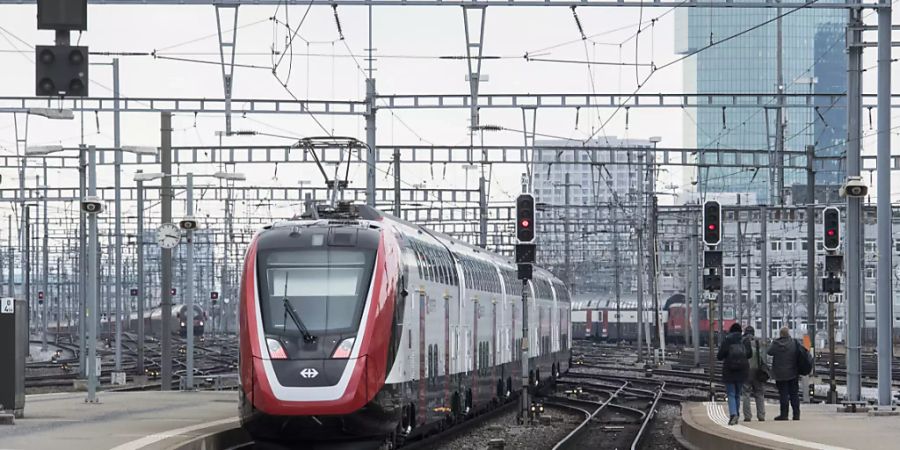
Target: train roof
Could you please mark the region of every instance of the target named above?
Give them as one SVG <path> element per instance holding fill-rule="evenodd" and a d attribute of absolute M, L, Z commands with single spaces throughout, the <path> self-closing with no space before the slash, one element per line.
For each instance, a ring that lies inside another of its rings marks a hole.
<path fill-rule="evenodd" d="M 325 205 L 317 205 L 314 216 L 312 211 L 304 214 L 300 217 L 276 222 L 263 229 L 268 229 L 295 226 L 304 227 L 353 226 L 377 229 L 390 226 L 399 233 L 405 236 L 430 236 L 443 244 L 453 252 L 488 260 L 506 269 L 516 270 L 516 265 L 513 258 L 504 256 L 454 238 L 450 236 L 404 220 L 385 213 L 367 205 L 353 204 L 341 202 L 335 208 Z M 539 276 L 554 285 L 555 288 L 564 287 L 564 283 L 550 272 L 538 266 L 534 266 L 534 275 Z"/>

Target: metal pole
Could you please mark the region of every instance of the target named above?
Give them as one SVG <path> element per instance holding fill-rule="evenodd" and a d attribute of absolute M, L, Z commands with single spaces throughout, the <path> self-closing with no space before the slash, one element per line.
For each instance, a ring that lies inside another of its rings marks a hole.
<path fill-rule="evenodd" d="M 837 395 L 835 373 L 835 308 L 833 294 L 827 294 L 828 320 L 829 346 L 829 388 L 828 403 L 837 403 Z"/>
<path fill-rule="evenodd" d="M 847 249 L 847 318 L 845 322 L 847 329 L 847 401 L 859 401 L 861 397 L 860 345 L 862 314 L 862 295 L 861 262 L 863 258 L 860 243 L 860 237 L 862 232 L 861 217 L 861 197 L 847 197 L 847 231 L 846 235 Z M 862 47 L 858 45 L 862 39 L 860 28 L 863 25 L 859 9 L 850 9 L 848 28 L 848 98 L 847 177 L 860 175 L 861 158 L 860 149 L 862 107 L 861 102 Z M 850 4 L 860 4 L 859 0 L 850 0 Z"/>
<path fill-rule="evenodd" d="M 636 276 L 637 284 L 637 356 L 638 362 L 643 362 L 643 337 L 644 315 L 643 307 L 644 301 L 644 257 L 643 234 L 643 228 L 638 227 L 636 231 L 637 237 L 637 258 L 638 268 Z M 617 328 L 617 339 L 622 340 L 619 315 L 620 313 L 620 289 L 618 275 L 619 262 L 616 241 L 618 240 L 614 234 L 613 239 L 615 265 L 616 269 L 615 273 L 615 277 Z M 650 346 L 650 336 L 647 336 L 648 350 Z"/>
<path fill-rule="evenodd" d="M 486 180 L 482 173 L 482 175 L 479 179 L 479 223 L 480 227 L 479 238 L 479 246 L 482 248 L 486 248 L 487 240 L 487 191 Z"/>
<path fill-rule="evenodd" d="M 784 96 L 783 63 L 782 11 L 781 7 L 776 9 L 776 84 L 777 96 L 776 125 L 776 157 L 777 178 L 776 182 L 777 190 L 776 196 L 778 205 L 784 205 L 784 142 L 785 138 L 784 109 L 785 100 Z M 782 2 L 780 0 L 776 0 L 778 4 Z"/>
<path fill-rule="evenodd" d="M 736 232 L 737 244 L 737 304 L 738 308 L 737 315 L 737 320 L 739 321 L 744 319 L 744 309 L 742 275 L 743 238 L 741 227 L 740 212 L 740 207 L 735 213 Z M 737 205 L 741 205 L 741 197 L 738 193 L 737 200 Z M 749 274 L 749 263 L 748 265 L 748 276 Z"/>
<path fill-rule="evenodd" d="M 87 218 L 85 213 L 79 207 L 79 242 L 78 247 L 79 251 L 78 256 L 78 294 L 79 314 L 78 318 L 79 338 L 79 374 L 83 377 L 87 376 L 86 358 L 87 336 L 86 322 L 87 318 L 86 311 L 87 299 L 86 295 L 87 271 L 87 265 L 86 261 L 87 255 Z M 86 197 L 86 187 L 87 183 L 86 172 L 86 147 L 80 144 L 79 149 L 79 195 L 82 200 Z"/>
<path fill-rule="evenodd" d="M 768 210 L 766 205 L 760 205 L 760 230 L 761 252 L 761 273 L 760 280 L 762 308 L 761 315 L 761 327 L 764 344 L 771 338 L 771 324 L 769 316 L 769 274 L 767 254 L 768 250 L 767 225 L 768 221 Z"/>
<path fill-rule="evenodd" d="M 527 280 L 522 280 L 522 336 L 521 353 L 522 399 L 520 413 L 520 417 L 523 422 L 528 414 L 530 404 L 529 393 L 529 334 L 527 296 Z"/>
<path fill-rule="evenodd" d="M 564 262 L 566 278 L 565 281 L 568 289 L 573 290 L 574 282 L 572 278 L 571 253 L 569 232 L 570 204 L 570 173 L 565 173 L 564 199 L 565 203 L 564 210 L 564 214 L 565 214 L 563 223 L 564 229 Z"/>
<path fill-rule="evenodd" d="M 86 289 L 87 304 L 85 314 L 88 324 L 89 332 L 87 336 L 88 358 L 87 364 L 88 368 L 88 394 L 86 402 L 91 403 L 98 403 L 96 393 L 98 382 L 97 351 L 98 324 L 96 319 L 98 302 L 98 287 L 96 275 L 98 270 L 98 243 L 99 237 L 96 214 L 88 214 L 89 228 L 87 258 L 88 273 L 86 277 L 87 284 Z M 89 170 L 89 183 L 88 192 L 91 197 L 96 195 L 96 148 L 92 146 L 88 148 Z"/>
<path fill-rule="evenodd" d="M 145 290 L 144 281 L 144 198 L 143 181 L 137 181 L 137 274 L 136 287 L 138 292 L 137 299 L 137 331 L 138 335 L 137 350 L 137 371 L 139 375 L 145 374 L 144 359 L 145 330 L 144 317 Z M 142 170 L 137 170 L 137 173 L 142 173 Z"/>
<path fill-rule="evenodd" d="M 171 290 L 172 284 L 172 249 L 160 248 L 161 258 L 161 284 L 160 288 L 162 322 L 161 327 L 161 391 L 172 390 L 172 338 L 171 334 L 172 302 Z M 172 159 L 171 150 L 172 126 L 171 122 L 172 116 L 170 112 L 163 112 L 161 116 L 161 170 L 164 175 L 162 179 L 161 202 L 161 224 L 170 223 L 172 219 L 172 202 L 173 196 L 171 178 L 171 169 Z"/>
<path fill-rule="evenodd" d="M 62 271 L 61 266 L 61 258 L 57 257 L 56 284 L 56 326 L 55 341 L 58 345 L 59 341 L 61 323 L 60 318 L 60 314 L 62 310 L 61 305 L 62 301 L 61 292 L 61 275 Z"/>
<path fill-rule="evenodd" d="M 187 243 L 186 249 L 187 257 L 186 280 L 186 325 L 186 344 L 187 348 L 186 363 L 186 389 L 192 390 L 194 386 L 193 381 L 194 357 L 194 281 L 193 272 L 194 259 L 193 230 L 188 229 L 186 233 Z M 193 173 L 187 173 L 187 190 L 186 213 L 187 217 L 193 217 Z"/>
<path fill-rule="evenodd" d="M 700 307 L 699 284 L 699 270 L 700 264 L 698 248 L 698 235 L 693 231 L 690 235 L 690 254 L 691 300 L 690 308 L 691 314 L 691 332 L 694 357 L 693 361 L 695 367 L 700 367 L 700 356 L 699 352 L 700 344 L 700 324 L 699 311 Z"/>
<path fill-rule="evenodd" d="M 878 68 L 877 111 L 877 204 L 877 282 L 876 306 L 878 370 L 878 397 L 880 406 L 891 407 L 892 365 L 893 350 L 892 337 L 893 326 L 892 263 L 892 249 L 891 166 L 891 38 L 892 7 L 889 0 L 879 0 L 882 7 L 878 11 L 878 23 L 877 64 Z"/>
<path fill-rule="evenodd" d="M 393 153 L 394 173 L 394 205 L 393 212 L 394 216 L 399 218 L 401 214 L 401 193 L 400 172 L 401 168 L 400 163 L 400 152 L 399 148 L 395 148 Z"/>
<path fill-rule="evenodd" d="M 115 268 L 113 292 L 115 297 L 115 368 L 117 372 L 122 370 L 121 358 L 122 348 L 122 321 L 121 308 L 122 299 L 121 290 L 123 285 L 122 280 L 122 241 L 121 218 L 122 214 L 121 195 L 121 165 L 122 161 L 120 135 L 120 109 L 119 98 L 120 94 L 119 81 L 119 58 L 112 58 L 114 110 L 113 118 L 114 124 L 114 185 L 115 219 L 114 231 L 115 235 L 115 260 L 114 264 Z"/>
<path fill-rule="evenodd" d="M 615 267 L 614 274 L 614 284 L 616 304 L 616 340 L 622 340 L 621 317 L 621 299 L 620 274 L 619 272 L 620 264 L 618 248 L 618 227 L 616 214 L 617 208 L 611 205 L 611 230 L 613 249 L 613 255 Z M 639 304 L 641 304 L 642 294 L 642 288 L 640 282 L 638 286 Z M 638 318 L 639 329 L 643 319 L 639 313 Z M 638 250 L 638 258 L 643 258 L 642 250 Z M 641 230 L 638 228 L 638 243 L 640 243 Z M 643 277 L 643 270 L 639 269 L 638 277 Z M 639 346 L 638 358 L 641 359 L 640 346 Z M 641 335 L 639 330 L 638 339 L 640 344 Z"/>
<path fill-rule="evenodd" d="M 47 333 L 50 307 L 49 306 L 50 301 L 49 276 L 49 229 L 48 206 L 48 190 L 47 165 L 46 158 L 43 158 L 43 175 L 44 179 L 43 198 L 43 218 L 42 253 L 43 266 L 42 273 L 42 281 L 44 296 L 44 301 L 42 307 L 42 351 L 47 351 Z"/>
<path fill-rule="evenodd" d="M 14 261 L 14 253 L 12 237 L 12 215 L 8 215 L 8 256 L 8 296 L 15 298 L 16 296 L 15 288 L 14 269 L 15 266 Z"/>
<path fill-rule="evenodd" d="M 807 224 L 807 331 L 810 341 L 810 351 L 815 355 L 816 320 L 817 316 L 816 312 L 817 304 L 816 279 L 815 250 L 816 252 L 815 237 L 815 174 L 814 170 L 815 148 L 813 145 L 806 145 L 807 169 L 807 184 L 806 188 L 807 202 L 806 208 Z M 815 366 L 812 373 L 815 374 Z"/>
<path fill-rule="evenodd" d="M 708 319 L 709 326 L 708 347 L 708 363 L 707 370 L 709 381 L 709 397 L 711 401 L 715 401 L 714 372 L 715 362 L 714 351 L 715 345 L 714 343 L 713 322 L 712 318 L 714 313 L 715 305 L 715 299 L 711 296 L 708 300 Z M 719 298 L 721 298 L 721 294 L 719 294 Z"/>
<path fill-rule="evenodd" d="M 31 268 L 31 245 L 30 204 L 24 204 L 23 214 L 23 218 L 25 226 L 23 231 L 24 243 L 23 255 L 24 259 L 23 276 L 23 293 L 26 299 L 26 305 L 29 310 L 28 314 L 29 322 L 29 337 L 32 330 L 30 325 L 32 312 L 34 309 L 32 303 L 32 296 L 30 288 Z M 24 346 L 29 350 L 29 343 L 27 338 Z"/>
<path fill-rule="evenodd" d="M 365 116 L 366 126 L 367 159 L 366 178 L 366 201 L 368 205 L 374 207 L 376 198 L 376 163 L 377 159 L 376 124 L 376 96 L 375 79 L 371 77 L 371 72 L 370 77 L 366 79 L 366 97 L 367 111 Z"/>
<path fill-rule="evenodd" d="M 664 328 L 659 300 L 659 280 L 658 273 L 659 269 L 658 252 L 658 197 L 654 194 L 652 197 L 652 211 L 650 217 L 652 224 L 651 231 L 653 238 L 651 242 L 651 270 L 652 282 L 651 287 L 653 291 L 653 315 L 657 333 L 658 345 L 663 363 L 666 357 L 665 348 L 666 345 L 665 340 Z M 650 337 L 648 334 L 648 342 Z"/>

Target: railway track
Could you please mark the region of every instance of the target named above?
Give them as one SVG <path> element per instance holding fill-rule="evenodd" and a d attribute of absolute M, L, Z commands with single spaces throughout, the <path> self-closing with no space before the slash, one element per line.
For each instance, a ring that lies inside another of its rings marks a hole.
<path fill-rule="evenodd" d="M 202 387 L 207 379 L 217 380 L 220 375 L 237 373 L 237 345 L 235 336 L 205 336 L 196 340 L 194 373 L 195 379 Z M 74 355 L 67 358 L 54 357 L 51 361 L 29 363 L 26 367 L 26 388 L 31 392 L 50 392 L 54 389 L 61 390 L 72 389 L 74 381 L 79 378 L 78 357 L 78 345 L 53 343 Z M 161 354 L 158 341 L 150 337 L 145 341 L 144 362 L 144 373 L 138 373 L 137 341 L 135 335 L 123 332 L 121 360 L 121 371 L 125 372 L 127 381 L 131 382 L 139 375 L 146 375 L 150 383 L 139 385 L 127 385 L 123 387 L 109 387 L 115 390 L 139 390 L 159 388 L 159 383 L 152 382 L 159 379 Z M 173 388 L 178 388 L 185 371 L 186 344 L 183 338 L 172 337 L 176 355 L 173 359 Z M 100 378 L 101 386 L 111 382 L 109 373 L 113 364 L 114 350 L 108 342 L 102 341 L 105 345 L 99 345 L 98 355 L 101 359 L 103 368 Z M 222 383 L 208 382 L 206 385 L 219 387 Z"/>
<path fill-rule="evenodd" d="M 590 411 L 584 421 L 574 430 L 554 446 L 552 450 L 562 450 L 588 448 L 602 441 L 605 448 L 629 448 L 633 450 L 640 448 L 655 416 L 658 405 L 665 393 L 665 382 L 660 383 L 655 390 L 636 389 L 629 381 L 625 381 L 614 391 L 585 390 L 581 391 L 586 398 L 576 398 L 553 396 L 544 401 L 581 411 Z"/>

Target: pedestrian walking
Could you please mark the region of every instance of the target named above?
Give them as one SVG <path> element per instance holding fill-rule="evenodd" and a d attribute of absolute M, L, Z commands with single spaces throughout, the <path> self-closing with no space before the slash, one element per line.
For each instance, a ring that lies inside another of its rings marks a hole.
<path fill-rule="evenodd" d="M 742 387 L 749 375 L 749 359 L 752 355 L 752 350 L 749 343 L 743 340 L 741 333 L 743 329 L 739 323 L 735 323 L 730 327 L 729 332 L 723 340 L 717 354 L 717 359 L 722 362 L 722 378 L 726 388 L 730 419 L 728 425 L 736 425 L 739 419 L 740 407 L 740 400 Z"/>
<path fill-rule="evenodd" d="M 761 340 L 755 337 L 755 331 L 753 327 L 748 325 L 744 330 L 743 340 L 749 344 L 752 354 L 749 360 L 749 375 L 743 387 L 742 393 L 742 397 L 744 421 L 748 422 L 752 420 L 751 399 L 751 395 L 755 399 L 757 418 L 760 421 L 765 421 L 765 388 L 766 382 L 769 378 L 769 368 L 767 363 L 766 346 Z"/>
<path fill-rule="evenodd" d="M 768 355 L 773 356 L 771 374 L 779 391 L 780 415 L 773 420 L 780 421 L 788 420 L 788 404 L 793 411 L 793 420 L 800 420 L 799 397 L 799 386 L 798 382 L 799 374 L 798 365 L 799 343 L 790 337 L 790 331 L 786 326 L 780 329 L 779 338 L 772 342 L 767 351 Z"/>

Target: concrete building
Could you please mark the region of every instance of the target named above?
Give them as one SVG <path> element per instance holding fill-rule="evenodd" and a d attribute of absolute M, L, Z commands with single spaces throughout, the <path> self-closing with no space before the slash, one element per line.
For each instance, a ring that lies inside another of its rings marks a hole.
<path fill-rule="evenodd" d="M 533 165 L 533 193 L 538 203 L 537 221 L 540 250 L 538 254 L 539 262 L 568 282 L 575 292 L 605 293 L 613 291 L 616 269 L 624 292 L 634 286 L 634 248 L 627 237 L 645 218 L 635 214 L 647 207 L 648 193 L 655 189 L 652 173 L 653 151 L 648 151 L 659 139 L 638 140 L 609 137 L 590 142 L 557 140 L 536 142 Z M 567 219 L 580 224 L 581 229 L 571 228 L 567 242 L 565 230 Z M 569 253 L 569 268 L 566 267 L 566 248 Z M 607 225 L 612 222 L 620 224 L 614 228 Z M 614 246 L 609 244 L 613 241 L 620 241 Z"/>
<path fill-rule="evenodd" d="M 764 294 L 761 289 L 762 265 L 762 246 L 766 244 L 768 265 L 768 282 L 771 328 L 774 332 L 783 325 L 788 325 L 800 334 L 805 332 L 807 320 L 806 210 L 792 207 L 785 209 L 768 208 L 767 238 L 760 234 L 762 215 L 758 209 L 741 211 L 739 215 L 726 207 L 723 216 L 723 239 L 719 247 L 723 252 L 723 280 L 724 304 L 746 323 L 751 323 L 759 330 Z M 661 298 L 688 291 L 689 228 L 680 217 L 683 213 L 662 209 L 660 216 L 659 249 L 660 263 L 659 284 Z M 874 329 L 877 265 L 875 211 L 874 207 L 865 210 L 864 243 L 865 255 L 863 280 L 864 284 L 863 304 L 866 323 L 863 335 L 865 343 L 874 344 Z M 816 214 L 816 254 L 817 330 L 826 331 L 826 312 L 825 296 L 821 291 L 821 280 L 825 254 L 821 237 L 821 209 Z M 900 258 L 894 258 L 894 273 L 888 274 L 894 281 L 894 316 L 900 316 Z M 846 305 L 845 294 L 836 294 L 837 341 L 843 341 L 843 329 Z M 894 233 L 895 251 L 900 252 L 900 210 L 894 210 Z M 846 276 L 841 284 L 846 293 Z M 895 329 L 900 318 L 895 317 Z M 738 266 L 738 252 L 742 255 Z M 740 240 L 737 234 L 740 223 Z"/>

